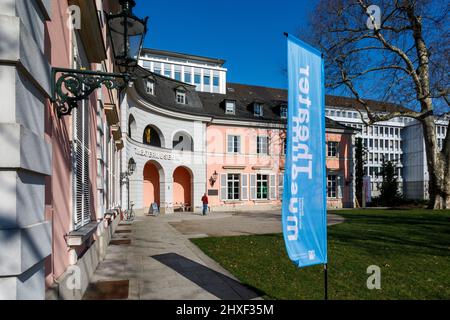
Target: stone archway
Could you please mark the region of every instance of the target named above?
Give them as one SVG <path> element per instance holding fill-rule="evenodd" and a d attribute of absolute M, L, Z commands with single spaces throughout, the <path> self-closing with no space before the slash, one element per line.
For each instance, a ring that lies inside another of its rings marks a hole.
<path fill-rule="evenodd" d="M 189 212 L 194 210 L 193 205 L 193 200 L 192 193 L 193 189 L 192 184 L 192 175 L 191 171 L 184 167 L 179 167 L 174 170 L 173 176 L 173 196 L 174 210 L 184 208 L 188 208 Z"/>
<path fill-rule="evenodd" d="M 160 189 L 162 175 L 161 173 L 162 169 L 160 165 L 153 161 L 148 161 L 144 167 L 143 176 L 143 208 L 150 208 L 152 204 L 156 202 L 160 206 L 160 202 L 161 187 Z"/>

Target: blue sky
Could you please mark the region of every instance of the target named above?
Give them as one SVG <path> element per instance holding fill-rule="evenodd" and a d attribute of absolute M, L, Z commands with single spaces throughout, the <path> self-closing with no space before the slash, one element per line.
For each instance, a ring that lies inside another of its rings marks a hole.
<path fill-rule="evenodd" d="M 224 59 L 228 70 L 228 82 L 233 82 L 283 88 L 287 88 L 287 80 L 284 70 L 286 66 L 286 40 L 282 32 L 288 32 L 298 36 L 306 24 L 309 14 L 313 11 L 316 0 L 242 0 L 216 1 L 208 0 L 182 1 L 178 0 L 168 1 L 156 1 L 138 0 L 135 14 L 142 17 L 149 16 L 149 29 L 145 43 L 145 47 L 179 52 Z"/>

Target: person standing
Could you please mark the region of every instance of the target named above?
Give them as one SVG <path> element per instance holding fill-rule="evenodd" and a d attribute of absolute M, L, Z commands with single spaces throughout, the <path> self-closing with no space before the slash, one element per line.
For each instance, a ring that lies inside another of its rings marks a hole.
<path fill-rule="evenodd" d="M 207 194 L 205 193 L 202 198 L 201 200 L 203 204 L 203 215 L 205 216 L 207 214 L 209 202 Z"/>

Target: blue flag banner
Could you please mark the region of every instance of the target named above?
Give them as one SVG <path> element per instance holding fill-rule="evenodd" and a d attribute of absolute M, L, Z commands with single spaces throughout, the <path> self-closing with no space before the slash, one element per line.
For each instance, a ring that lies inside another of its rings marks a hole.
<path fill-rule="evenodd" d="M 282 213 L 282 223 L 285 242 L 289 258 L 299 267 L 305 267 L 318 264 L 327 264 L 327 231 L 326 200 L 325 133 L 325 102 L 324 79 L 324 65 L 321 53 L 307 44 L 294 37 L 288 35 L 288 60 L 289 98 L 287 136 L 287 146 Z"/>

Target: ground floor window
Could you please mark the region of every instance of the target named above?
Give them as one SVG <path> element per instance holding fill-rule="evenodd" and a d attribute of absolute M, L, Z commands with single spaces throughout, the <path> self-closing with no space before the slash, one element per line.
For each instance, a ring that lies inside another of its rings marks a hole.
<path fill-rule="evenodd" d="M 240 200 L 240 175 L 238 174 L 228 174 L 227 177 L 227 200 Z"/>
<path fill-rule="evenodd" d="M 330 198 L 337 198 L 337 176 L 335 175 L 328 175 L 327 178 L 327 197 Z"/>
<path fill-rule="evenodd" d="M 269 187 L 268 175 L 260 174 L 258 174 L 257 177 L 257 197 L 255 197 L 259 200 L 267 200 L 268 198 L 268 185 Z"/>

